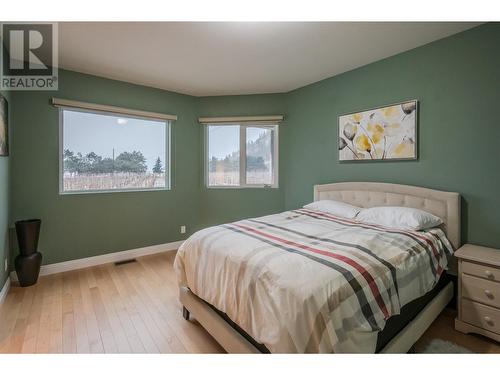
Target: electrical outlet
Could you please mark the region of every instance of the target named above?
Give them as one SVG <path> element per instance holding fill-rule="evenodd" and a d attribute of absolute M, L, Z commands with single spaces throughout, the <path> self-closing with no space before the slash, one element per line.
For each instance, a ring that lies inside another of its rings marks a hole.
<path fill-rule="evenodd" d="M 6 273 L 8 270 L 8 260 L 9 259 L 5 258 L 4 263 L 4 269 Z"/>
<path fill-rule="evenodd" d="M 186 233 L 186 226 L 184 225 L 183 224 L 180 228 L 180 233 L 182 234 Z"/>

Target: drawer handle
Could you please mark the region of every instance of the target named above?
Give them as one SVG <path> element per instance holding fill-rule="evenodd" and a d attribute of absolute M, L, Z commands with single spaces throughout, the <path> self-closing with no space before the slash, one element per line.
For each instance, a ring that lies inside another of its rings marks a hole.
<path fill-rule="evenodd" d="M 488 316 L 485 316 L 484 318 L 485 322 L 489 325 L 494 325 L 494 323 L 492 319 Z"/>
<path fill-rule="evenodd" d="M 493 273 L 491 271 L 487 270 L 484 271 L 484 272 L 487 278 L 493 278 Z"/>
<path fill-rule="evenodd" d="M 490 299 L 493 299 L 494 297 L 493 293 L 489 290 L 484 290 L 485 295 Z"/>

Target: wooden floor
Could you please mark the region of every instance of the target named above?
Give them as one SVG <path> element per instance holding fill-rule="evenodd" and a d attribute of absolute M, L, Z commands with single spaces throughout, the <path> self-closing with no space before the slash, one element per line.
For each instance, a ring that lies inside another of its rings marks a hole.
<path fill-rule="evenodd" d="M 0 352 L 11 353 L 214 353 L 225 352 L 200 325 L 183 320 L 180 304 L 177 299 L 177 286 L 173 263 L 175 251 L 158 255 L 139 258 L 137 262 L 117 266 L 110 264 L 40 278 L 38 284 L 28 288 L 12 287 L 0 310 Z"/>
<path fill-rule="evenodd" d="M 452 310 L 446 309 L 434 322 L 415 345 L 416 352 L 422 352 L 431 339 L 437 338 L 454 343 L 467 349 L 474 353 L 485 353 L 496 354 L 500 353 L 500 344 L 492 340 L 479 335 L 471 334 L 462 334 L 454 329 L 454 320 L 456 316 L 456 311 Z"/>
<path fill-rule="evenodd" d="M 196 321 L 187 322 L 182 317 L 181 306 L 177 299 L 177 286 L 173 263 L 175 252 L 137 258 L 137 262 L 117 266 L 111 264 L 49 276 L 41 277 L 37 285 L 28 288 L 12 287 L 5 301 L 0 307 L 0 353 L 220 353 L 225 352 Z M 445 311 L 433 324 L 416 345 L 417 352 L 422 350 L 431 338 L 439 338 L 454 342 L 477 353 L 500 353 L 500 346 L 492 341 L 471 335 L 463 335 L 453 329 L 453 311 Z"/>

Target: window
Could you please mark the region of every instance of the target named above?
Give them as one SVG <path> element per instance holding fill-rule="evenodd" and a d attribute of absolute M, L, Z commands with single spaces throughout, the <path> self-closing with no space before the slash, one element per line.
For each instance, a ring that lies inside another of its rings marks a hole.
<path fill-rule="evenodd" d="M 226 124 L 207 124 L 207 187 L 278 187 L 278 182 L 278 129 L 278 125 Z"/>
<path fill-rule="evenodd" d="M 165 190 L 170 188 L 170 122 L 166 120 L 112 113 L 61 107 L 60 112 L 60 190 L 61 194 L 119 191 L 155 190 Z"/>

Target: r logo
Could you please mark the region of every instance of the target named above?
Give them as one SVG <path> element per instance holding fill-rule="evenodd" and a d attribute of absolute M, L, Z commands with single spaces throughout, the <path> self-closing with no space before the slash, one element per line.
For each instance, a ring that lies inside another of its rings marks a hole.
<path fill-rule="evenodd" d="M 2 37 L 4 45 L 2 49 L 2 56 L 7 51 L 8 55 L 2 57 L 1 82 L 1 88 L 9 90 L 52 90 L 57 89 L 57 25 L 48 23 L 2 23 Z"/>

